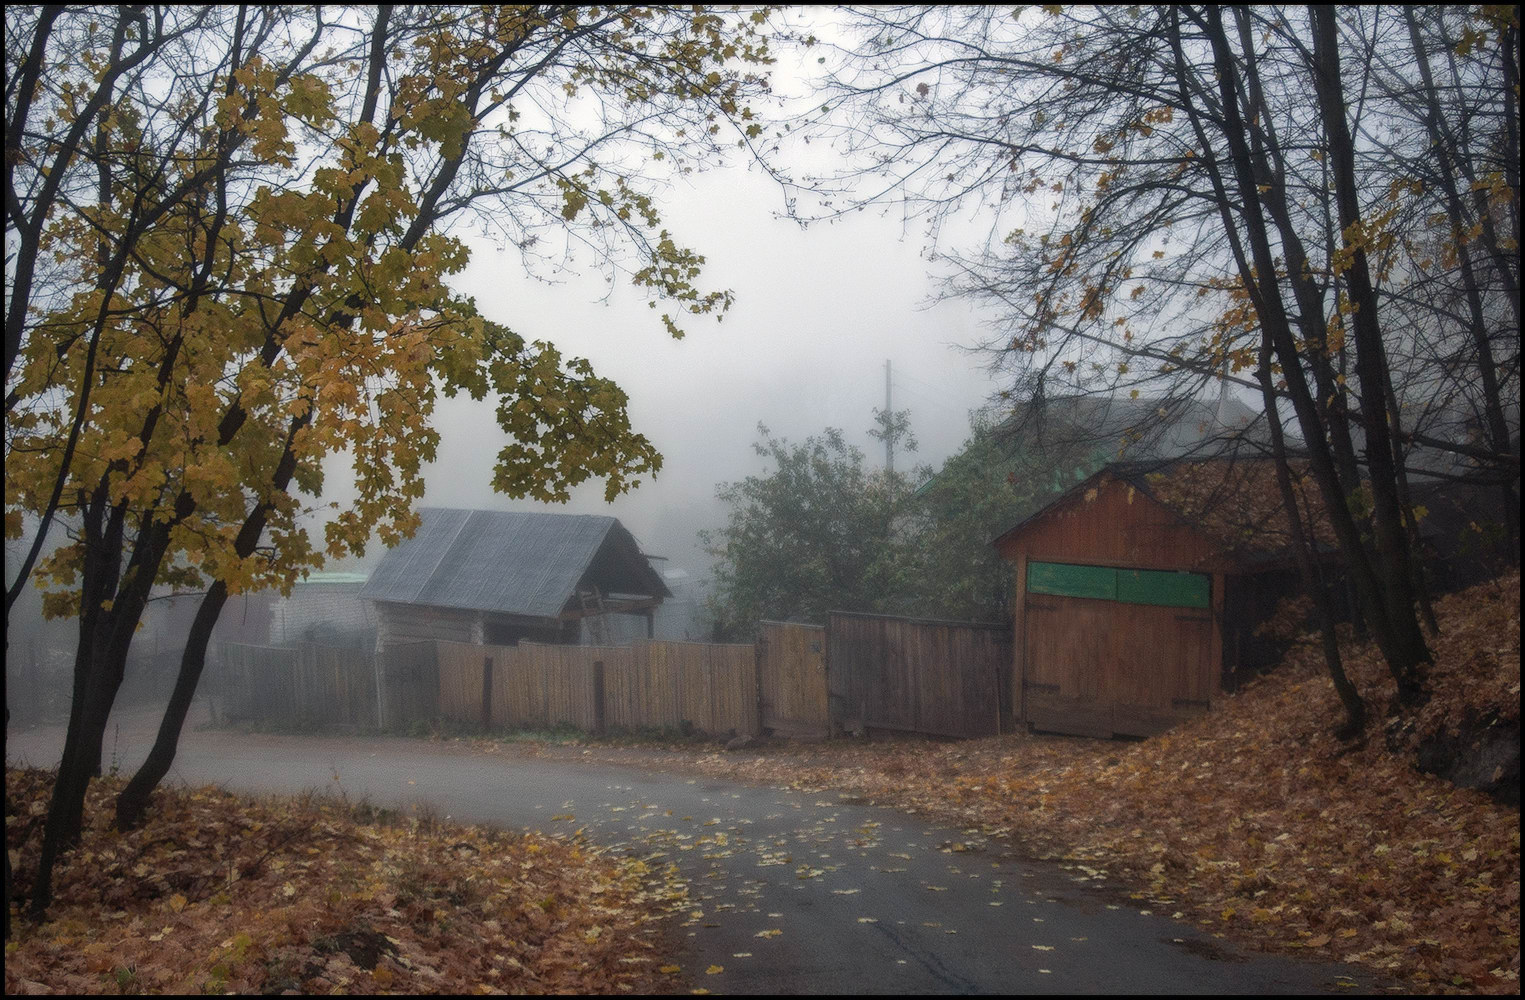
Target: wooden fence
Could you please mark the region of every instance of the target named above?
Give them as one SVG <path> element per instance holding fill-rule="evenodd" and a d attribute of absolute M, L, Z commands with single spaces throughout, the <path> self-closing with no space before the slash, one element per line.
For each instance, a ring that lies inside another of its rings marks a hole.
<path fill-rule="evenodd" d="M 615 648 L 521 643 L 516 646 L 486 646 L 439 642 L 439 712 L 443 718 L 492 726 L 541 727 L 568 724 L 593 732 L 608 728 L 681 727 L 686 724 L 701 732 L 719 735 L 759 733 L 755 654 L 753 646 L 646 640 Z"/>
<path fill-rule="evenodd" d="M 404 727 L 411 723 L 435 718 L 438 713 L 439 679 L 436 644 L 432 642 L 415 642 L 389 646 L 375 655 L 375 670 L 380 692 L 378 708 L 382 728 L 393 729 Z"/>
<path fill-rule="evenodd" d="M 226 718 L 295 726 L 335 725 L 367 729 L 399 726 L 416 719 L 435 716 L 438 684 L 432 643 L 396 646 L 378 655 L 368 648 L 304 644 L 293 647 L 269 647 L 222 643 L 210 672 L 209 692 L 219 699 L 222 713 Z"/>
<path fill-rule="evenodd" d="M 608 680 L 612 719 L 631 719 L 626 725 L 682 726 L 686 722 L 702 732 L 720 735 L 731 733 L 753 735 L 761 733 L 758 698 L 756 651 L 752 645 L 647 640 L 632 644 L 630 660 Z"/>
<path fill-rule="evenodd" d="M 881 728 L 951 736 L 994 735 L 1010 727 L 1011 633 L 1007 626 L 933 621 L 831 612 L 827 628 L 829 697 L 833 725 L 846 729 Z"/>
<path fill-rule="evenodd" d="M 377 655 L 368 649 L 306 645 L 284 648 L 222 644 L 210 686 L 228 717 L 292 725 L 334 724 L 360 728 L 393 728 L 436 717 L 486 726 L 546 728 L 566 723 L 584 730 L 688 727 L 717 737 L 770 731 L 787 736 L 825 736 L 834 730 L 876 728 L 955 736 L 989 735 L 1011 728 L 1011 640 L 1008 628 L 833 612 L 826 627 L 765 622 L 755 646 L 647 640 L 616 647 L 546 645 L 486 646 L 447 641 L 394 646 Z"/>

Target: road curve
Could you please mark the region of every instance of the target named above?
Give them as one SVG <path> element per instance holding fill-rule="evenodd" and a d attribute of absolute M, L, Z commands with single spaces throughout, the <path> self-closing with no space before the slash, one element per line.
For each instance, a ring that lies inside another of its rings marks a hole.
<path fill-rule="evenodd" d="M 1109 993 L 1244 994 L 1378 991 L 1378 984 L 1363 970 L 1244 951 L 1129 899 L 1085 871 L 1020 860 L 1008 846 L 978 833 L 928 824 L 915 816 L 824 795 L 510 751 L 488 752 L 473 744 L 376 737 L 314 737 L 199 730 L 186 733 L 171 781 L 259 793 L 323 792 L 405 810 L 426 810 L 461 821 L 566 833 L 582 828 L 592 840 L 678 867 L 689 883 L 692 909 L 676 919 L 684 987 L 703 987 L 715 993 L 840 994 L 891 993 Z M 58 727 L 12 728 L 7 734 L 7 762 L 54 766 L 62 743 Z M 108 735 L 104 766 L 135 767 L 152 740 L 152 718 L 127 716 Z"/>

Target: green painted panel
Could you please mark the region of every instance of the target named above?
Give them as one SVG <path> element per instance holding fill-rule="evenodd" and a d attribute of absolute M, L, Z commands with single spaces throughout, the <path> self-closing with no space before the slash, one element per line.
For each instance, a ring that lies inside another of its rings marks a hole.
<path fill-rule="evenodd" d="M 1114 568 L 1043 562 L 1029 562 L 1027 569 L 1027 590 L 1032 593 L 1113 600 L 1117 600 L 1117 572 Z"/>
<path fill-rule="evenodd" d="M 1182 572 L 1118 569 L 1117 574 L 1117 600 L 1125 603 L 1205 609 L 1211 607 L 1211 578 L 1205 575 Z"/>
<path fill-rule="evenodd" d="M 1144 605 L 1206 609 L 1211 606 L 1211 578 L 1206 575 L 1182 572 L 1126 569 L 1033 561 L 1028 563 L 1027 590 L 1031 593 L 1109 600 Z"/>

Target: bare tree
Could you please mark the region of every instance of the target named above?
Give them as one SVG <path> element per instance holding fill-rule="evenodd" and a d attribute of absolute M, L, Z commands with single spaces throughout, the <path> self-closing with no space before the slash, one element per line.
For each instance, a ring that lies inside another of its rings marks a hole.
<path fill-rule="evenodd" d="M 1483 467 L 1518 500 L 1518 320 L 1505 304 L 1518 266 L 1498 233 L 1517 217 L 1517 169 L 1503 148 L 1516 125 L 1517 14 L 1429 10 L 1169 6 L 1149 8 L 876 8 L 854 12 L 820 130 L 851 160 L 841 179 L 875 184 L 855 202 L 901 200 L 937 229 L 974 204 L 992 221 L 983 244 L 952 253 L 954 291 L 994 303 L 1003 317 L 995 348 L 1018 401 L 1064 393 L 1200 401 L 1225 386 L 1261 393 L 1270 377 L 1267 417 L 1295 427 L 1359 602 L 1405 703 L 1422 700 L 1429 652 L 1415 615 L 1420 579 L 1411 551 L 1415 522 L 1405 474 L 1446 465 Z M 1428 183 L 1462 147 L 1498 161 L 1480 198 L 1451 198 Z M 1466 276 L 1462 253 L 1438 266 L 1423 256 L 1444 233 L 1490 261 L 1487 279 Z M 1398 78 L 1442 49 L 1449 59 L 1447 87 L 1400 88 Z M 1444 427 L 1434 415 L 1459 403 L 1480 413 L 1488 429 L 1475 439 Z M 1439 281 L 1480 301 L 1461 352 L 1453 296 L 1433 295 Z"/>

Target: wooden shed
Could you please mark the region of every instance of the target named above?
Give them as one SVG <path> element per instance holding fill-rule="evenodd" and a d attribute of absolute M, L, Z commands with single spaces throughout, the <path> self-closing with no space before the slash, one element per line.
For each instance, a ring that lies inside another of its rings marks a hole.
<path fill-rule="evenodd" d="M 601 619 L 612 614 L 644 616 L 649 636 L 653 611 L 670 593 L 628 530 L 612 517 L 536 512 L 512 512 L 426 508 L 420 511 L 422 523 L 414 536 L 389 551 L 359 595 L 376 606 L 378 650 L 392 644 L 424 640 L 442 640 L 480 644 L 514 645 L 522 640 L 562 644 L 604 640 Z"/>
<path fill-rule="evenodd" d="M 1278 599 L 1298 590 L 1287 522 L 1269 460 L 1212 460 L 1116 464 L 1107 466 L 999 537 L 994 546 L 1015 568 L 1012 712 L 1034 729 L 1093 736 L 1152 735 L 1209 708 L 1237 676 L 1262 664 L 1266 652 L 1255 640 L 1254 626 L 1270 614 Z M 1316 537 L 1328 537 L 1324 517 L 1312 518 Z"/>

